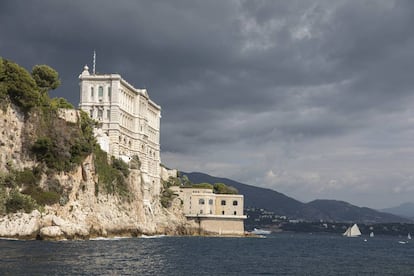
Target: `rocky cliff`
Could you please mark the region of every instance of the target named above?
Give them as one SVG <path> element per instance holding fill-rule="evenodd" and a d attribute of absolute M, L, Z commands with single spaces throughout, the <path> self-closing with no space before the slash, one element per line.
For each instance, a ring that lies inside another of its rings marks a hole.
<path fill-rule="evenodd" d="M 48 190 L 46 186 L 52 181 L 58 184 L 60 191 L 64 191 L 64 200 L 50 204 L 39 205 L 32 211 L 28 213 L 21 210 L 14 212 L 7 212 L 4 206 L 2 211 L 3 215 L 0 219 L 0 236 L 9 238 L 30 239 L 38 238 L 43 239 L 84 239 L 100 236 L 131 236 L 159 234 L 191 234 L 196 227 L 188 223 L 182 213 L 180 200 L 174 200 L 168 209 L 162 207 L 160 203 L 160 191 L 155 191 L 148 203 L 144 204 L 143 198 L 145 190 L 149 188 L 139 169 L 130 167 L 126 182 L 128 195 L 98 191 L 99 176 L 96 172 L 94 160 L 95 156 L 92 152 L 84 158 L 79 165 L 68 171 L 59 171 L 41 170 L 39 183 L 36 189 Z M 4 202 L 16 188 L 7 184 L 3 177 L 12 171 L 31 170 L 40 166 L 39 160 L 34 159 L 28 155 L 23 146 L 27 141 L 27 133 L 33 132 L 33 122 L 9 104 L 6 109 L 0 110 L 0 175 L 4 179 L 0 190 L 1 202 L 5 206 Z M 21 192 L 25 187 L 25 183 L 18 183 L 17 187 Z"/>

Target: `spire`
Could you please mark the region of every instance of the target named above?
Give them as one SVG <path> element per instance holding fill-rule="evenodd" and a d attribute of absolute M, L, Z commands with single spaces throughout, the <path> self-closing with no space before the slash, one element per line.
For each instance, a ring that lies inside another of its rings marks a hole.
<path fill-rule="evenodd" d="M 93 75 L 95 75 L 96 61 L 96 52 L 94 49 L 93 58 Z"/>

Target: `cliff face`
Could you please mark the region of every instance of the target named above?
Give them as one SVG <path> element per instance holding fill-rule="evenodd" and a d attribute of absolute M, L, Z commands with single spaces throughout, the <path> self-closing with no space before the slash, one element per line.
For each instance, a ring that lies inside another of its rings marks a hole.
<path fill-rule="evenodd" d="M 144 178 L 139 169 L 131 169 L 127 181 L 128 190 L 130 194 L 126 197 L 97 191 L 98 180 L 93 161 L 95 155 L 91 154 L 84 159 L 81 165 L 69 172 L 54 173 L 53 179 L 59 182 L 63 190 L 67 191 L 67 199 L 63 202 L 47 205 L 40 210 L 35 210 L 28 214 L 19 212 L 0 217 L 0 236 L 4 237 L 30 239 L 35 238 L 47 239 L 82 238 L 87 238 L 99 236 L 136 236 L 142 234 L 191 234 L 196 227 L 188 222 L 182 213 L 180 200 L 175 200 L 170 208 L 166 209 L 161 206 L 159 198 L 160 191 L 152 191 L 149 202 L 143 200 L 144 195 L 151 187 L 143 180 Z M 29 158 L 22 149 L 23 140 L 22 133 L 30 132 L 31 125 L 25 125 L 24 116 L 9 106 L 6 111 L 0 111 L 0 125 L 1 129 L 0 138 L 0 174 L 6 174 L 12 165 L 14 169 L 20 170 L 37 166 L 38 164 Z M 45 185 L 47 178 L 43 173 L 39 186 Z M 5 188 L 0 193 L 10 193 L 10 188 Z"/>

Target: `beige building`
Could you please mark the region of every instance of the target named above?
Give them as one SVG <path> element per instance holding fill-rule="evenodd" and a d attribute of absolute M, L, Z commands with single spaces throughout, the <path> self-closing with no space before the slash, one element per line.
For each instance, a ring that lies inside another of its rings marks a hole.
<path fill-rule="evenodd" d="M 134 87 L 125 80 L 118 74 L 90 74 L 87 65 L 79 76 L 80 84 L 80 109 L 88 113 L 90 117 L 101 123 L 100 129 L 96 131 L 97 139 L 102 148 L 114 157 L 127 161 L 133 156 L 137 154 L 141 162 L 141 169 L 143 177 L 148 193 L 159 192 L 161 171 L 160 166 L 160 129 L 161 107 L 150 99 L 146 89 L 138 89 Z"/>
<path fill-rule="evenodd" d="M 214 194 L 212 189 L 204 188 L 186 188 L 175 186 L 169 188 L 176 193 L 183 202 L 184 213 L 188 220 L 193 220 L 198 223 L 201 231 L 223 235 L 240 235 L 244 234 L 244 220 L 246 217 L 243 213 L 244 198 L 243 195 L 227 194 Z"/>

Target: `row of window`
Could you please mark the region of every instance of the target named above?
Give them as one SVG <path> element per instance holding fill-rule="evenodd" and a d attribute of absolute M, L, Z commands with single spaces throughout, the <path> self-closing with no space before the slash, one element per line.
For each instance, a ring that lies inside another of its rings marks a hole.
<path fill-rule="evenodd" d="M 104 111 L 103 107 L 98 107 L 96 117 L 96 119 L 101 120 L 105 119 L 103 117 Z M 106 119 L 108 120 L 112 119 L 110 117 L 110 111 L 108 108 L 106 111 Z M 95 114 L 94 109 L 91 109 L 90 112 L 90 116 L 91 118 L 95 118 Z"/>
<path fill-rule="evenodd" d="M 203 210 L 201 209 L 200 208 L 199 214 L 203 214 Z M 235 211 L 234 210 L 233 215 L 237 215 L 237 211 Z M 209 214 L 213 214 L 212 210 L 209 210 Z M 222 214 L 223 215 L 225 215 L 225 211 L 223 209 Z"/>
<path fill-rule="evenodd" d="M 205 204 L 205 200 L 203 199 L 199 199 L 199 205 L 203 205 Z M 237 200 L 233 200 L 233 206 L 237 206 L 238 205 L 238 201 Z M 226 200 L 221 200 L 221 205 L 224 206 L 226 205 Z M 209 199 L 209 205 L 213 205 L 213 199 Z"/>
<path fill-rule="evenodd" d="M 98 98 L 103 98 L 104 92 L 104 88 L 103 86 L 99 86 L 98 89 Z M 111 97 L 111 88 L 112 87 L 108 86 L 107 91 L 108 98 L 110 101 Z M 94 98 L 94 87 L 91 87 L 91 91 L 90 89 L 91 94 L 91 98 Z"/>

